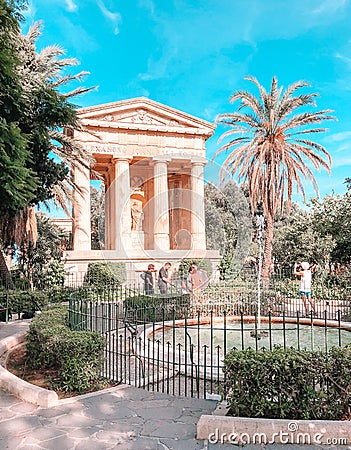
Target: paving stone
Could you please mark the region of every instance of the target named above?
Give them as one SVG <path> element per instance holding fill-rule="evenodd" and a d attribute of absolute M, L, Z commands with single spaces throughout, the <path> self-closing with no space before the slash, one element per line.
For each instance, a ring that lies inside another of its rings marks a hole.
<path fill-rule="evenodd" d="M 131 407 L 136 410 L 152 408 L 167 408 L 171 406 L 173 401 L 168 398 L 169 399 L 150 399 L 146 401 L 140 401 L 134 400 L 130 402 Z"/>
<path fill-rule="evenodd" d="M 80 427 L 69 432 L 70 437 L 74 438 L 81 439 L 91 438 L 101 431 L 98 427 L 94 427 L 90 426 L 92 427 Z"/>
<path fill-rule="evenodd" d="M 39 443 L 41 447 L 46 450 L 73 450 L 75 446 L 75 442 L 73 439 L 66 435 Z"/>
<path fill-rule="evenodd" d="M 26 433 L 31 431 L 37 427 L 40 426 L 40 422 L 39 418 L 32 416 L 24 416 L 18 417 L 0 423 L 0 436 L 4 437 L 13 436 L 25 436 Z"/>
<path fill-rule="evenodd" d="M 141 432 L 141 436 L 149 436 L 162 437 L 176 439 L 189 439 L 194 438 L 195 434 L 195 426 L 193 425 L 185 424 L 177 422 L 173 422 L 160 420 L 149 420 L 144 426 Z"/>
<path fill-rule="evenodd" d="M 50 408 L 48 409 L 38 409 L 36 413 L 36 414 L 39 417 L 50 418 L 58 417 L 57 418 L 66 414 L 66 411 L 63 409 Z"/>
<path fill-rule="evenodd" d="M 31 413 L 37 410 L 39 408 L 34 405 L 27 403 L 23 402 L 19 402 L 10 407 L 10 410 L 17 413 L 23 413 L 23 414 L 27 413 Z"/>
<path fill-rule="evenodd" d="M 161 411 L 160 408 L 153 408 L 139 409 L 138 415 L 146 420 L 147 420 L 159 417 L 163 420 L 174 419 L 180 418 L 182 416 L 183 412 L 181 408 L 180 407 L 176 408 L 172 408 L 168 407 L 167 409 L 163 407 Z"/>
<path fill-rule="evenodd" d="M 176 397 L 163 393 L 155 392 L 124 385 L 98 393 L 61 400 L 58 406 L 51 408 L 41 408 L 21 402 L 13 396 L 0 390 L 0 450 L 165 450 L 204 450 L 204 443 L 195 439 L 197 422 L 202 414 L 210 414 L 215 408 L 216 402 L 205 400 Z M 0 338 L 27 328 L 27 324 L 4 328 L 0 326 Z"/>
<path fill-rule="evenodd" d="M 110 443 L 98 442 L 95 440 L 82 440 L 81 442 L 77 443 L 74 450 L 109 450 L 115 447 L 115 443 L 111 442 Z M 120 447 L 119 446 L 120 450 L 125 450 L 125 447 Z M 138 450 L 142 450 L 142 446 L 141 448 Z M 62 449 L 58 449 L 56 450 L 60 450 Z M 65 450 L 67 449 L 63 449 L 61 450 Z"/>
<path fill-rule="evenodd" d="M 159 443 L 157 438 L 150 438 L 144 437 L 139 440 L 135 441 L 124 441 L 123 443 L 119 443 L 112 447 L 111 446 L 111 450 L 122 450 L 120 449 L 127 450 L 159 450 Z M 160 448 L 160 450 L 165 450 L 161 448 Z M 188 450 L 193 450 L 189 448 Z"/>
<path fill-rule="evenodd" d="M 51 427 L 39 427 L 41 428 L 34 429 L 29 433 L 31 441 L 34 442 L 34 440 L 41 441 L 45 442 L 44 441 L 62 436 L 65 436 L 67 433 L 59 429 L 58 429 Z"/>
<path fill-rule="evenodd" d="M 3 450 L 7 449 L 11 450 L 17 448 L 22 443 L 22 439 L 18 437 L 15 437 L 11 436 L 7 438 L 6 438 L 2 435 L 1 434 L 0 443 L 0 449 Z"/>
<path fill-rule="evenodd" d="M 100 436 L 104 435 L 101 433 L 114 434 L 119 435 L 120 433 L 124 433 L 130 431 L 131 431 L 135 434 L 140 434 L 141 431 L 144 425 L 144 420 L 139 423 L 132 423 L 127 420 L 123 420 L 125 421 L 120 421 L 105 427 L 104 430 L 100 430 L 99 436 Z"/>
<path fill-rule="evenodd" d="M 56 422 L 59 427 L 73 428 L 95 426 L 96 424 L 93 418 L 84 417 L 76 415 L 74 416 L 67 414 L 66 415 L 59 417 Z"/>
<path fill-rule="evenodd" d="M 165 448 L 175 450 L 204 450 L 204 444 L 202 441 L 198 441 L 194 439 L 185 440 L 185 439 L 176 440 L 172 440 L 164 438 L 163 438 L 159 440 L 164 446 L 165 444 Z"/>

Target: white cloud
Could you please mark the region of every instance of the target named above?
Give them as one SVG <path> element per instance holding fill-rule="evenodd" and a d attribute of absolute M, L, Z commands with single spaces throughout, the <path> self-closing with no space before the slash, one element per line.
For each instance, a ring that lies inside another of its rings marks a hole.
<path fill-rule="evenodd" d="M 140 74 L 141 79 L 160 79 L 166 76 L 178 65 L 186 69 L 190 64 L 194 65 L 211 54 L 219 55 L 222 51 L 226 52 L 230 49 L 234 51 L 236 46 L 247 46 L 248 59 L 256 47 L 256 43 L 267 40 L 292 39 L 326 23 L 330 23 L 337 20 L 349 0 L 324 0 L 321 6 L 321 0 L 311 0 L 312 5 L 304 0 L 295 0 L 291 2 L 278 2 L 274 0 L 246 0 L 245 2 L 229 0 L 222 0 L 221 8 L 218 8 L 218 2 L 214 0 L 205 0 L 204 5 L 180 0 L 174 0 L 173 7 L 166 9 L 151 0 L 139 0 L 139 4 L 148 14 L 154 25 L 152 29 L 162 49 L 162 53 L 150 57 L 147 74 Z M 282 24 L 282 17 L 290 18 Z M 320 14 L 315 14 L 316 9 L 320 9 Z"/>
<path fill-rule="evenodd" d="M 318 14 L 323 14 L 325 13 L 329 14 L 338 10 L 345 6 L 347 4 L 347 0 L 324 0 L 317 8 L 312 11 L 313 13 Z"/>
<path fill-rule="evenodd" d="M 335 142 L 341 142 L 346 140 L 349 141 L 351 136 L 351 131 L 345 131 L 341 132 L 328 135 L 325 139 L 325 141 L 330 143 Z"/>
<path fill-rule="evenodd" d="M 78 8 L 77 4 L 74 3 L 74 0 L 65 0 L 66 6 L 67 6 L 67 10 L 71 12 L 76 11 Z"/>
<path fill-rule="evenodd" d="M 351 58 L 345 55 L 340 53 L 336 53 L 335 56 L 338 60 L 339 59 L 351 68 Z"/>
<path fill-rule="evenodd" d="M 334 169 L 338 167 L 351 166 L 351 153 L 349 153 L 349 154 L 339 158 L 333 157 L 332 166 L 333 170 Z"/>
<path fill-rule="evenodd" d="M 97 4 L 100 10 L 106 19 L 108 19 L 113 24 L 114 28 L 114 34 L 119 34 L 119 24 L 121 23 L 122 19 L 121 15 L 117 12 L 113 12 L 107 9 L 105 5 L 102 0 L 97 0 Z"/>

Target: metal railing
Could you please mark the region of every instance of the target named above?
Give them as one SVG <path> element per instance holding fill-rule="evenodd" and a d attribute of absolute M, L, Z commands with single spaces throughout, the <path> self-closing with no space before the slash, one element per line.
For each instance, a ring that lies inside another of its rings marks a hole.
<path fill-rule="evenodd" d="M 270 295 L 263 295 L 262 320 L 258 322 L 255 291 L 238 292 L 232 287 L 223 288 L 220 294 L 209 291 L 192 295 L 147 296 L 136 289 L 119 288 L 115 290 L 110 287 L 105 290 L 88 290 L 86 297 L 83 290 L 72 293 L 69 307 L 71 328 L 75 329 L 97 331 L 103 334 L 106 339 L 104 374 L 107 378 L 151 390 L 173 394 L 206 398 L 207 393 L 224 393 L 223 359 L 231 349 L 261 348 L 272 349 L 274 345 L 324 351 L 333 346 L 342 346 L 351 343 L 350 300 L 318 300 L 316 313 L 305 317 L 303 305 L 299 298 L 286 298 L 282 301 Z"/>

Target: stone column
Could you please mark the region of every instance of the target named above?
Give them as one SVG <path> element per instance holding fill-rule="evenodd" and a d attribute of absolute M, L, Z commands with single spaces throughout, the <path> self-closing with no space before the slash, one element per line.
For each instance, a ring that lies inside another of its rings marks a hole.
<path fill-rule="evenodd" d="M 169 228 L 169 211 L 168 188 L 168 178 L 167 165 L 169 161 L 169 158 L 161 157 L 154 157 L 154 195 L 153 199 L 154 203 L 154 248 L 166 251 L 170 249 Z"/>
<path fill-rule="evenodd" d="M 91 224 L 90 201 L 90 169 L 79 164 L 72 169 L 73 175 L 73 180 L 78 189 L 74 189 L 73 196 L 74 196 L 74 200 L 72 208 L 73 224 L 73 250 L 91 250 Z"/>
<path fill-rule="evenodd" d="M 201 250 L 206 250 L 205 214 L 204 195 L 204 167 L 207 161 L 205 158 L 198 157 L 200 158 L 193 158 L 191 164 L 191 227 L 192 245 L 192 249 Z"/>
<path fill-rule="evenodd" d="M 111 208 L 110 201 L 111 197 L 110 182 L 110 176 L 108 172 L 107 172 L 105 176 L 105 243 L 105 249 L 110 251 L 111 247 L 111 237 L 110 222 L 111 224 L 110 216 Z"/>
<path fill-rule="evenodd" d="M 111 187 L 112 193 L 110 205 L 112 206 L 110 215 L 111 225 L 115 230 L 114 239 L 115 243 L 114 248 L 116 250 L 125 252 L 131 249 L 131 216 L 130 197 L 131 193 L 130 186 L 130 173 L 129 166 L 130 158 L 122 157 L 113 159 L 114 165 L 114 179 Z"/>

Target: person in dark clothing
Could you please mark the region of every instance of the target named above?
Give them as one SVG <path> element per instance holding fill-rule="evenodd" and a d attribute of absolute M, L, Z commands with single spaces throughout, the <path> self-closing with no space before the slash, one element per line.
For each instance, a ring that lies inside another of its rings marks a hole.
<path fill-rule="evenodd" d="M 154 279 L 153 272 L 155 272 L 155 268 L 153 264 L 149 264 L 148 267 L 147 271 L 143 272 L 141 276 L 144 281 L 144 288 L 145 294 L 150 295 L 154 294 Z"/>
<path fill-rule="evenodd" d="M 168 272 L 171 266 L 171 263 L 167 262 L 159 271 L 158 278 L 158 284 L 159 290 L 161 294 L 166 294 L 167 290 L 168 284 L 172 284 L 169 279 L 169 275 Z"/>

